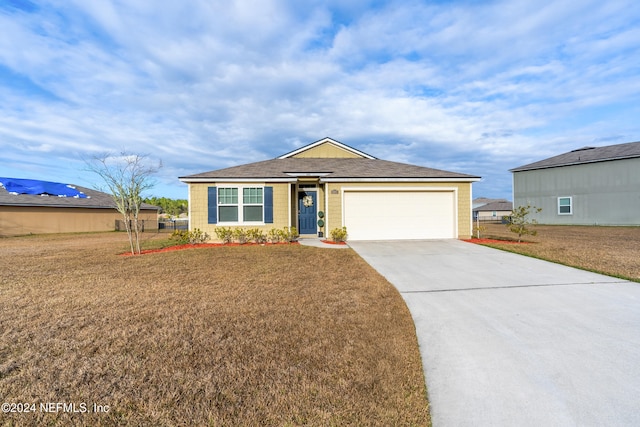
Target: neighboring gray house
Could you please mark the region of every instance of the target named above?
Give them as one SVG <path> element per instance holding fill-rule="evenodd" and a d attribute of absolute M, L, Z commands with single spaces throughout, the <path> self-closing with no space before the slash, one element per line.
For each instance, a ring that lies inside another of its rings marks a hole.
<path fill-rule="evenodd" d="M 586 147 L 509 170 L 513 173 L 514 206 L 531 205 L 542 208 L 542 212 L 532 216 L 542 224 L 611 225 L 640 225 L 640 142 L 635 142 L 601 147 Z"/>

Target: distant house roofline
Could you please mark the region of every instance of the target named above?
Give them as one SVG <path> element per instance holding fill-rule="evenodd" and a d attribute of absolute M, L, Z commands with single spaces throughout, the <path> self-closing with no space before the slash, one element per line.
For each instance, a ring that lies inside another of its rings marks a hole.
<path fill-rule="evenodd" d="M 498 201 L 489 203 L 472 209 L 473 212 L 498 211 L 513 211 L 513 206 L 512 202 L 506 201 L 502 201 Z"/>
<path fill-rule="evenodd" d="M 511 172 L 519 172 L 531 170 L 570 166 L 593 163 L 636 158 L 640 158 L 640 142 L 627 143 L 598 147 L 584 147 L 532 163 L 508 170 Z"/>
<path fill-rule="evenodd" d="M 77 185 L 40 180 L 9 178 L 0 178 L 0 206 L 76 208 L 101 209 L 116 209 L 115 201 L 110 194 Z M 157 210 L 160 208 L 143 202 L 141 208 L 145 210 Z"/>

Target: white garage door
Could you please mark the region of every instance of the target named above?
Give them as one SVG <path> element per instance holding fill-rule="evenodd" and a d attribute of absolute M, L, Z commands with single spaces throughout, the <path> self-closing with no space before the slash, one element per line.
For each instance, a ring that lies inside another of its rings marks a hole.
<path fill-rule="evenodd" d="M 454 191 L 344 191 L 344 220 L 350 240 L 382 240 L 455 238 L 456 229 L 455 224 L 455 200 Z"/>

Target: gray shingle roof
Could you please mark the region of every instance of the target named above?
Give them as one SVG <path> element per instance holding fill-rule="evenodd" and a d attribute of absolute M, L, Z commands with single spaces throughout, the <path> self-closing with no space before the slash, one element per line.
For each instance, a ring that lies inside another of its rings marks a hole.
<path fill-rule="evenodd" d="M 510 169 L 511 172 L 515 172 L 547 168 L 582 164 L 623 159 L 634 158 L 640 157 L 640 142 L 630 142 L 632 143 L 619 144 L 600 147 L 585 147 L 529 164 Z"/>
<path fill-rule="evenodd" d="M 325 179 L 355 179 L 394 178 L 408 179 L 412 178 L 463 179 L 475 180 L 480 177 L 471 175 L 446 171 L 413 165 L 376 159 L 352 158 L 287 158 L 268 160 L 181 177 L 180 179 L 187 182 L 208 179 L 216 180 L 225 179 L 254 179 L 291 178 L 297 174 L 320 174 Z"/>
<path fill-rule="evenodd" d="M 88 196 L 88 198 L 63 197 L 22 194 L 15 195 L 8 192 L 4 187 L 0 186 L 0 206 L 27 206 L 50 207 L 81 208 L 106 209 L 115 209 L 115 203 L 111 195 L 103 192 L 79 186 L 73 186 Z M 144 203 L 142 209 L 157 209 L 157 207 Z"/>
<path fill-rule="evenodd" d="M 513 207 L 512 202 L 506 201 L 497 201 L 495 202 L 489 203 L 473 209 L 474 212 L 485 211 L 512 211 Z"/>

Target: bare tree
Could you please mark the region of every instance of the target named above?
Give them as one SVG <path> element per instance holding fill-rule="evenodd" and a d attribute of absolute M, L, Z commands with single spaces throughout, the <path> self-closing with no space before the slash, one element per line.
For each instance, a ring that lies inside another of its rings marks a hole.
<path fill-rule="evenodd" d="M 139 216 L 143 199 L 143 193 L 152 188 L 154 184 L 151 178 L 161 167 L 161 163 L 151 166 L 147 155 L 134 154 L 122 151 L 118 156 L 108 154 L 97 156 L 86 162 L 90 171 L 101 177 L 114 200 L 117 210 L 122 214 L 129 240 L 132 254 L 141 254 L 140 239 L 141 226 Z"/>

